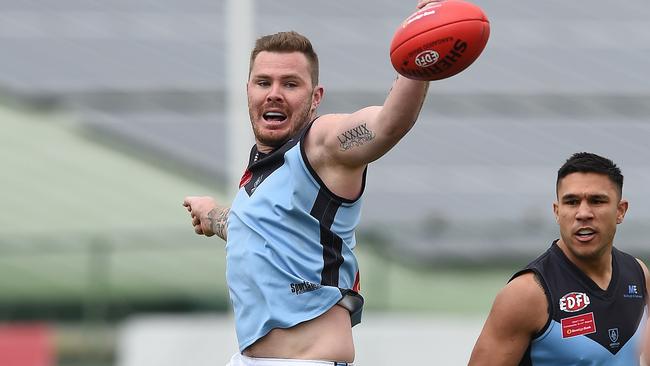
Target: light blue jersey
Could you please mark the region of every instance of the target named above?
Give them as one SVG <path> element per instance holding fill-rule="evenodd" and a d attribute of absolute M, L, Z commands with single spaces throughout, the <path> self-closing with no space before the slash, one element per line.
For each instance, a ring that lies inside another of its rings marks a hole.
<path fill-rule="evenodd" d="M 607 333 L 609 344 L 623 345 L 613 353 L 607 348 L 602 346 L 593 339 L 583 336 L 578 336 L 570 338 L 563 337 L 562 324 L 556 321 L 551 321 L 545 332 L 531 343 L 530 357 L 533 365 L 569 365 L 592 366 L 632 366 L 639 365 L 640 351 L 639 347 L 642 341 L 645 327 L 646 310 L 643 311 L 641 320 L 637 328 L 632 330 L 632 336 L 622 342 L 621 335 L 622 329 L 616 328 L 609 328 Z"/>
<path fill-rule="evenodd" d="M 353 250 L 356 244 L 354 231 L 360 219 L 361 199 L 347 200 L 337 196 L 328 190 L 308 163 L 301 141 L 311 125 L 270 155 L 263 155 L 253 146 L 249 165 L 229 213 L 226 252 L 227 266 L 226 275 L 235 315 L 236 329 L 240 352 L 275 328 L 288 328 L 319 316 L 341 301 L 351 312 L 354 324 L 358 323 L 363 300 L 358 293 L 358 265 Z"/>

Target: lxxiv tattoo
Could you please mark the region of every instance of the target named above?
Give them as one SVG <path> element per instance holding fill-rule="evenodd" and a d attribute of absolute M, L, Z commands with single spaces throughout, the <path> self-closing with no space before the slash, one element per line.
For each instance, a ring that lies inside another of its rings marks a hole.
<path fill-rule="evenodd" d="M 349 130 L 338 136 L 337 136 L 340 143 L 340 147 L 342 151 L 350 150 L 351 148 L 360 146 L 374 139 L 375 133 L 368 129 L 365 122 L 362 124 Z"/>
<path fill-rule="evenodd" d="M 225 240 L 227 240 L 227 224 L 228 216 L 230 209 L 228 208 L 214 208 L 208 213 L 207 217 L 210 223 L 210 227 L 215 234 Z"/>

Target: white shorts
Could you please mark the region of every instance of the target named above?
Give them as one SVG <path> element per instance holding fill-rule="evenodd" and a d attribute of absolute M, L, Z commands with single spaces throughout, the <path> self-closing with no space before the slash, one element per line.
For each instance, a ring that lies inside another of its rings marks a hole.
<path fill-rule="evenodd" d="M 309 360 L 289 359 L 267 358 L 254 358 L 245 356 L 238 353 L 232 356 L 230 362 L 225 366 L 280 366 L 284 365 L 297 366 L 322 366 L 326 365 L 333 366 L 353 366 L 353 363 L 341 362 L 327 361 Z"/>

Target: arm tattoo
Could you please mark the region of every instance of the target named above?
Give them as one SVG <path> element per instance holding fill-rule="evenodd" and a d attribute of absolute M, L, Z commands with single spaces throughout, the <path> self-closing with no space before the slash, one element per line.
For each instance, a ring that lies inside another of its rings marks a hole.
<path fill-rule="evenodd" d="M 227 240 L 227 222 L 230 208 L 226 207 L 218 207 L 213 209 L 208 213 L 207 217 L 210 223 L 210 227 L 215 234 L 224 240 Z"/>
<path fill-rule="evenodd" d="M 366 123 L 363 123 L 358 126 L 351 129 L 338 136 L 337 137 L 340 143 L 340 150 L 345 151 L 351 149 L 351 148 L 360 146 L 374 139 L 376 134 L 374 132 L 367 128 Z"/>

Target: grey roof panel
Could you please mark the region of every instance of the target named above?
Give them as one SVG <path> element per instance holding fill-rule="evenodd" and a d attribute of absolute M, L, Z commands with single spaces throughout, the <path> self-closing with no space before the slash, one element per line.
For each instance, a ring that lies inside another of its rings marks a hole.
<path fill-rule="evenodd" d="M 224 88 L 225 1 L 118 1 L 109 3 L 65 0 L 46 4 L 31 2 L 3 0 L 0 4 L 0 48 L 6 51 L 0 61 L 0 85 L 27 92 L 57 91 L 110 88 L 115 89 L 192 88 L 220 90 Z M 492 22 L 492 36 L 482 57 L 464 73 L 436 85 L 442 92 L 467 92 L 610 93 L 648 93 L 650 89 L 646 66 L 650 60 L 650 28 L 646 26 L 649 11 L 644 1 L 638 0 L 617 3 L 613 12 L 609 2 L 580 2 L 568 4 L 560 1 L 543 2 L 528 0 L 515 3 L 476 2 L 485 8 Z M 313 39 L 323 63 L 323 83 L 334 90 L 352 88 L 384 91 L 394 73 L 388 61 L 388 46 L 394 30 L 411 11 L 410 7 L 393 1 L 313 2 L 280 0 L 254 2 L 256 35 L 290 29 L 305 33 Z"/>
<path fill-rule="evenodd" d="M 646 69 L 650 61 L 650 9 L 644 0 L 632 0 L 618 3 L 578 0 L 573 2 L 524 0 L 516 2 L 478 1 L 491 19 L 491 38 L 481 58 L 466 71 L 450 79 L 432 83 L 427 102 L 416 127 L 395 149 L 370 167 L 362 230 L 371 230 L 394 221 L 395 215 L 413 228 L 411 237 L 398 238 L 423 254 L 479 251 L 486 240 L 505 249 L 539 246 L 556 232 L 550 212 L 556 168 L 573 152 L 588 149 L 619 161 L 626 177 L 625 195 L 632 201 L 625 232 L 633 232 L 632 244 L 642 248 L 640 240 L 650 218 L 650 206 L 634 204 L 650 200 L 649 149 L 650 77 Z M 182 0 L 120 0 L 112 1 L 62 0 L 45 4 L 34 1 L 0 0 L 0 91 L 29 99 L 29 95 L 47 95 L 84 111 L 87 130 L 132 142 L 159 156 L 218 176 L 225 169 L 219 156 L 224 155 L 225 35 L 225 1 Z M 292 28 L 311 37 L 321 58 L 321 80 L 327 90 L 321 112 L 349 112 L 369 104 L 381 104 L 395 76 L 388 59 L 389 40 L 397 26 L 413 8 L 392 0 L 341 2 L 305 2 L 301 0 L 255 1 L 255 35 Z M 495 232 L 506 223 L 509 232 Z"/>

